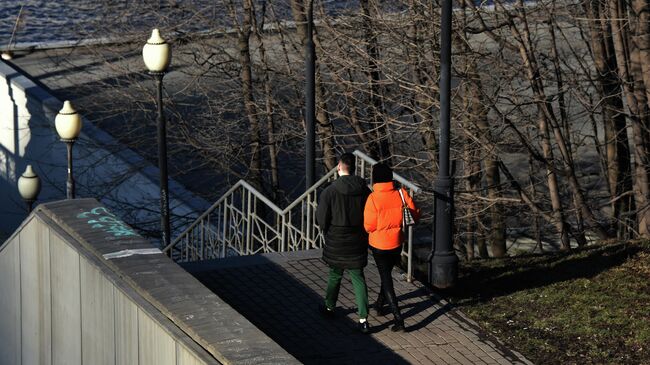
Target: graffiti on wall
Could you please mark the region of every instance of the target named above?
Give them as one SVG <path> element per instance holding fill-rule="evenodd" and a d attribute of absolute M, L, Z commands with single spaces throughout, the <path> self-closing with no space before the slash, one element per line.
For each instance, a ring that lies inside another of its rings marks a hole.
<path fill-rule="evenodd" d="M 101 230 L 114 236 L 115 237 L 121 237 L 138 236 L 136 232 L 104 207 L 97 207 L 88 211 L 78 214 L 76 218 L 85 220 L 91 227 L 93 229 Z"/>

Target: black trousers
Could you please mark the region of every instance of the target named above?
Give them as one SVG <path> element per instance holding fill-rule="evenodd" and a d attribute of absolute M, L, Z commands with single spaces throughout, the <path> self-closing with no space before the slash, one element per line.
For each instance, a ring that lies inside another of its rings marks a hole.
<path fill-rule="evenodd" d="M 377 305 L 382 306 L 385 300 L 390 306 L 392 311 L 394 312 L 398 310 L 396 294 L 395 294 L 392 277 L 392 268 L 399 262 L 401 254 L 401 247 L 390 250 L 381 250 L 373 247 L 372 251 L 375 262 L 378 269 L 381 281 L 381 286 L 379 296 L 377 300 Z"/>

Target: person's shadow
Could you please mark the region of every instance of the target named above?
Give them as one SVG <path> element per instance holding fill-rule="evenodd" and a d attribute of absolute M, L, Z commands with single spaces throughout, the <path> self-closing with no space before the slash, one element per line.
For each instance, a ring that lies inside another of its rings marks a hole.
<path fill-rule="evenodd" d="M 356 309 L 346 309 L 341 303 L 335 311 L 336 317 L 332 319 L 322 318 L 318 310 L 318 305 L 323 302 L 327 275 L 325 264 L 320 259 L 298 260 L 287 263 L 278 263 L 259 255 L 253 256 L 214 260 L 212 266 L 204 264 L 198 269 L 185 265 L 186 269 L 205 285 L 300 361 L 306 364 L 408 364 L 409 362 L 372 336 L 360 333 L 354 315 L 347 317 L 351 310 L 356 313 Z M 349 304 L 353 295 L 349 283 L 344 279 L 339 298 L 339 303 L 344 301 Z M 239 261 L 234 265 L 228 265 L 229 261 Z"/>
<path fill-rule="evenodd" d="M 422 287 L 416 288 L 416 289 L 405 294 L 397 295 L 398 303 L 403 318 L 406 320 L 428 310 L 441 302 L 429 289 Z M 369 310 L 373 319 L 370 333 L 378 333 L 389 329 L 393 324 L 393 315 L 388 305 L 383 306 L 385 315 L 377 317 L 371 302 Z M 419 330 L 434 322 L 439 317 L 449 312 L 454 307 L 450 304 L 446 303 L 424 319 L 413 325 L 407 325 L 405 328 L 407 333 Z M 355 308 L 336 308 L 342 315 L 349 315 L 357 312 Z M 369 298 L 377 298 L 379 288 L 375 289 L 369 286 L 368 291 Z"/>

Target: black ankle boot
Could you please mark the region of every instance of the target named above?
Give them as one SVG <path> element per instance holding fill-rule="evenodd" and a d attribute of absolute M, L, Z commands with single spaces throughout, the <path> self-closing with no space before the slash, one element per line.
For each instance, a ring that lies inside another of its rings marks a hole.
<path fill-rule="evenodd" d="M 382 292 L 380 292 L 377 299 L 373 305 L 373 308 L 376 316 L 384 316 L 388 313 L 385 307 L 385 298 Z"/>
<path fill-rule="evenodd" d="M 396 332 L 405 332 L 404 320 L 403 320 L 396 298 L 390 296 L 386 298 L 393 314 L 394 318 L 394 324 L 392 328 L 391 326 L 391 331 Z"/>
<path fill-rule="evenodd" d="M 381 317 L 386 316 L 389 312 L 387 308 L 383 306 L 379 306 L 376 302 L 373 307 L 374 311 L 374 313 L 377 317 Z"/>
<path fill-rule="evenodd" d="M 394 324 L 391 328 L 392 333 L 393 332 L 405 332 L 404 320 L 403 319 L 400 312 L 399 313 L 399 309 L 397 309 L 396 313 L 395 311 L 393 312 L 394 318 Z"/>

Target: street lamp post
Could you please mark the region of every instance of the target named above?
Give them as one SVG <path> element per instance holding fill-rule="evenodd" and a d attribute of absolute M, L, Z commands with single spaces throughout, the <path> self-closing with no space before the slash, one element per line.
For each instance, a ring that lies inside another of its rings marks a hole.
<path fill-rule="evenodd" d="M 308 5 L 307 20 L 306 60 L 306 64 L 305 107 L 306 140 L 305 144 L 306 168 L 306 190 L 310 188 L 315 182 L 315 90 L 315 63 L 316 59 L 315 50 L 315 46 L 313 38 L 313 0 L 310 0 Z"/>
<path fill-rule="evenodd" d="M 32 166 L 28 165 L 25 171 L 22 175 L 18 180 L 18 189 L 20 194 L 22 198 L 28 206 L 28 212 L 31 212 L 33 204 L 36 201 L 41 188 L 40 180 L 37 174 L 33 170 Z"/>
<path fill-rule="evenodd" d="M 81 117 L 73 107 L 70 101 L 66 100 L 64 103 L 63 108 L 60 110 L 55 118 L 55 127 L 61 141 L 65 143 L 67 148 L 67 174 L 66 193 L 67 199 L 75 199 L 75 183 L 73 173 L 72 148 L 80 133 L 82 125 Z"/>
<path fill-rule="evenodd" d="M 458 260 L 453 247 L 453 180 L 450 175 L 450 109 L 451 87 L 451 60 L 452 0 L 443 0 L 442 4 L 441 25 L 441 39 L 440 62 L 441 73 L 440 84 L 440 120 L 439 169 L 438 176 L 434 184 L 435 205 L 435 218 L 433 255 L 429 264 L 429 282 L 434 286 L 440 288 L 447 288 L 456 284 L 458 273 Z"/>
<path fill-rule="evenodd" d="M 144 62 L 149 72 L 155 79 L 157 83 L 157 104 L 158 146 L 160 181 L 160 199 L 161 221 L 161 231 L 163 247 L 167 247 L 170 243 L 170 227 L 169 208 L 168 185 L 167 160 L 166 131 L 166 124 L 163 113 L 163 102 L 162 98 L 163 82 L 163 78 L 168 67 L 171 61 L 171 50 L 169 44 L 162 38 L 158 29 L 153 29 L 151 36 L 143 48 L 143 56 Z"/>

